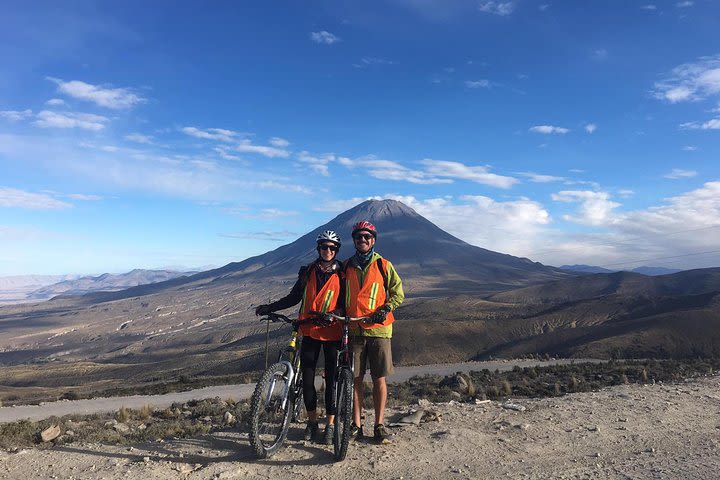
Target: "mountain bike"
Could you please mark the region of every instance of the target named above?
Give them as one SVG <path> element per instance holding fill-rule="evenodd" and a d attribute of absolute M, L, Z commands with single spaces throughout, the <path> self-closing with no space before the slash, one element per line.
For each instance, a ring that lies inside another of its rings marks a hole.
<path fill-rule="evenodd" d="M 291 422 L 297 421 L 302 409 L 302 373 L 300 367 L 301 347 L 298 343 L 298 330 L 300 325 L 311 320 L 295 320 L 281 314 L 270 313 L 260 320 L 282 321 L 292 325 L 291 337 L 286 347 L 279 352 L 278 361 L 266 369 L 257 384 L 251 399 L 251 421 L 249 438 L 254 451 L 258 458 L 267 458 L 274 454 L 282 445 L 285 439 Z"/>
<path fill-rule="evenodd" d="M 350 438 L 350 433 L 353 417 L 354 372 L 353 357 L 349 343 L 349 328 L 351 324 L 368 323 L 372 322 L 369 317 L 362 317 L 354 318 L 329 314 L 336 320 L 342 322 L 342 338 L 336 361 L 336 374 L 334 379 L 336 396 L 336 413 L 334 423 L 334 433 L 333 444 L 335 461 L 342 461 L 346 456 Z"/>

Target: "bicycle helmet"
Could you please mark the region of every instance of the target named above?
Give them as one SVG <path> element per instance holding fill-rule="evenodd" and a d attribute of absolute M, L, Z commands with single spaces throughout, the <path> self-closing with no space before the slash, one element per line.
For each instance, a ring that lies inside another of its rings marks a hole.
<path fill-rule="evenodd" d="M 352 237 L 359 231 L 364 230 L 369 232 L 373 237 L 377 238 L 377 231 L 375 226 L 371 223 L 367 221 L 363 220 L 364 221 L 360 221 L 353 225 L 352 232 Z"/>
<path fill-rule="evenodd" d="M 334 231 L 330 230 L 326 230 L 319 234 L 316 241 L 319 245 L 322 242 L 331 242 L 335 244 L 339 247 L 341 246 L 341 240 L 339 235 Z"/>

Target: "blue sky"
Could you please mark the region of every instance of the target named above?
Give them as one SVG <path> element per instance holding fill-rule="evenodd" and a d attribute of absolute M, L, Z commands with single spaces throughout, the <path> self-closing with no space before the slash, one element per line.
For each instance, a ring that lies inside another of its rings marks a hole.
<path fill-rule="evenodd" d="M 644 264 L 677 268 L 720 266 L 720 6 L 711 0 L 661 2 L 400 0 L 368 1 L 331 0 L 300 2 L 47 2 L 4 1 L 0 22 L 0 275 L 124 272 L 134 268 L 218 266 L 269 250 L 289 242 L 367 198 L 398 198 L 447 231 L 474 245 L 555 265 L 580 263 L 630 269 Z"/>

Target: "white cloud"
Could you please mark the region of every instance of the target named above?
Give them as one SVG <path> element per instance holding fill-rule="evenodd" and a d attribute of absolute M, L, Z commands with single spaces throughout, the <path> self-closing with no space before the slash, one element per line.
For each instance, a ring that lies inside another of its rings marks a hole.
<path fill-rule="evenodd" d="M 214 148 L 214 151 L 222 158 L 226 160 L 238 161 L 242 160 L 241 157 L 232 154 L 228 152 L 228 147 L 224 146 L 219 146 Z"/>
<path fill-rule="evenodd" d="M 689 178 L 697 176 L 697 172 L 693 170 L 687 170 L 674 168 L 671 172 L 664 175 L 664 178 L 671 179 L 676 179 Z"/>
<path fill-rule="evenodd" d="M 317 173 L 324 176 L 329 176 L 329 164 L 337 159 L 333 153 L 327 153 L 319 156 L 311 155 L 308 151 L 303 151 L 298 154 L 298 159 L 302 162 L 308 164 L 311 169 Z"/>
<path fill-rule="evenodd" d="M 97 131 L 104 129 L 108 119 L 102 116 L 93 114 L 68 112 L 56 112 L 44 110 L 37 114 L 37 118 L 33 125 L 43 128 L 79 128 L 88 130 Z"/>
<path fill-rule="evenodd" d="M 680 127 L 682 129 L 692 129 L 713 130 L 720 129 L 720 118 L 714 118 L 703 123 L 695 122 L 690 122 L 681 124 Z"/>
<path fill-rule="evenodd" d="M 696 101 L 720 94 L 720 55 L 701 57 L 696 63 L 687 63 L 675 67 L 667 77 L 661 81 L 655 83 L 653 94 L 656 98 L 675 103 L 686 101 Z"/>
<path fill-rule="evenodd" d="M 86 201 L 99 201 L 103 199 L 103 197 L 97 195 L 79 194 L 68 194 L 67 197 L 73 199 L 73 200 Z"/>
<path fill-rule="evenodd" d="M 148 144 L 152 144 L 152 136 L 149 136 L 138 133 L 133 133 L 126 135 L 124 138 L 129 141 L 136 142 L 134 143 Z"/>
<path fill-rule="evenodd" d="M 330 45 L 340 41 L 341 39 L 337 36 L 327 31 L 320 31 L 318 32 L 311 32 L 310 37 L 312 41 L 319 44 L 323 44 Z"/>
<path fill-rule="evenodd" d="M 608 55 L 608 51 L 605 49 L 601 48 L 599 49 L 595 49 L 592 54 L 593 59 L 598 60 L 603 60 L 607 59 Z"/>
<path fill-rule="evenodd" d="M 457 179 L 470 181 L 499 188 L 509 188 L 520 181 L 515 178 L 491 173 L 488 166 L 469 166 L 459 162 L 425 159 L 419 162 L 424 168 L 420 169 L 411 169 L 397 162 L 377 158 L 373 154 L 354 159 L 343 157 L 337 159 L 338 163 L 349 168 L 361 167 L 371 176 L 383 180 L 389 180 L 404 181 L 415 184 L 448 184 Z"/>
<path fill-rule="evenodd" d="M 646 10 L 653 11 L 657 9 L 656 5 L 652 4 L 647 4 L 640 7 L 641 9 Z"/>
<path fill-rule="evenodd" d="M 612 210 L 621 205 L 610 200 L 610 196 L 607 192 L 597 191 L 579 191 L 562 191 L 550 196 L 555 201 L 569 203 L 580 203 L 580 207 L 577 215 L 568 215 L 562 216 L 565 220 L 577 223 L 596 226 L 605 225 L 612 220 Z"/>
<path fill-rule="evenodd" d="M 687 1 L 683 1 L 676 3 L 676 7 L 681 8 L 685 8 L 690 7 L 694 5 L 694 2 L 689 0 L 685 0 Z"/>
<path fill-rule="evenodd" d="M 65 105 L 65 101 L 61 99 L 57 98 L 53 98 L 46 101 L 45 104 L 51 106 L 61 106 Z"/>
<path fill-rule="evenodd" d="M 18 189 L 0 187 L 0 207 L 9 208 L 38 209 L 62 209 L 72 207 L 70 203 L 64 202 L 56 199 L 46 194 L 29 192 Z"/>
<path fill-rule="evenodd" d="M 48 77 L 46 78 L 58 85 L 58 91 L 74 98 L 92 102 L 99 106 L 114 109 L 127 109 L 147 101 L 145 99 L 127 88 L 113 88 L 89 84 L 78 80 L 66 81 L 56 78 Z"/>
<path fill-rule="evenodd" d="M 281 148 L 285 148 L 289 146 L 290 142 L 287 140 L 283 138 L 279 137 L 272 137 L 270 140 L 270 144 L 275 147 Z"/>
<path fill-rule="evenodd" d="M 287 158 L 290 153 L 286 150 L 270 146 L 254 145 L 251 141 L 246 139 L 241 141 L 235 148 L 236 151 L 243 153 L 253 153 L 262 155 L 270 158 L 274 158 L 278 157 L 283 158 Z"/>
<path fill-rule="evenodd" d="M 491 87 L 491 83 L 490 81 L 485 79 L 480 79 L 482 80 L 471 81 L 469 80 L 464 82 L 465 86 L 465 87 L 474 89 L 481 88 L 489 88 Z"/>
<path fill-rule="evenodd" d="M 695 146 L 691 146 L 687 145 L 689 146 L 683 146 L 682 149 L 684 151 L 695 151 L 699 149 Z"/>
<path fill-rule="evenodd" d="M 537 183 L 541 183 L 562 182 L 568 180 L 564 177 L 561 177 L 549 175 L 545 175 L 539 174 L 532 172 L 519 172 L 518 174 L 529 179 L 532 182 Z"/>
<path fill-rule="evenodd" d="M 359 63 L 353 64 L 354 67 L 359 68 L 363 68 L 374 65 L 395 65 L 396 62 L 382 58 L 376 57 L 372 57 L 366 56 L 361 59 Z"/>
<path fill-rule="evenodd" d="M 426 159 L 420 162 L 427 167 L 425 173 L 429 176 L 439 178 L 451 178 L 468 180 L 473 182 L 500 188 L 510 188 L 519 181 L 512 177 L 494 174 L 489 172 L 488 167 L 484 166 L 468 166 L 457 162 Z"/>
<path fill-rule="evenodd" d="M 562 127 L 547 125 L 538 125 L 530 128 L 529 131 L 538 133 L 547 134 L 555 134 L 553 133 L 562 134 L 567 134 L 570 130 L 566 128 Z"/>
<path fill-rule="evenodd" d="M 11 111 L 13 110 L 5 111 L 0 111 L 0 118 L 4 118 L 10 121 L 14 122 L 26 119 L 32 115 L 32 110 L 28 109 L 21 111 Z"/>
<path fill-rule="evenodd" d="M 633 190 L 627 189 L 622 189 L 618 191 L 618 196 L 620 196 L 622 198 L 630 198 L 635 195 L 635 192 Z"/>
<path fill-rule="evenodd" d="M 234 142 L 241 133 L 225 129 L 213 128 L 202 130 L 195 127 L 182 127 L 181 131 L 186 134 L 197 138 L 227 142 Z"/>
<path fill-rule="evenodd" d="M 452 183 L 452 180 L 439 178 L 434 178 L 421 171 L 413 170 L 393 161 L 381 159 L 373 155 L 366 155 L 353 160 L 346 157 L 342 157 L 338 159 L 339 163 L 349 168 L 361 167 L 371 176 L 383 180 L 405 181 L 415 184 L 441 184 Z"/>
<path fill-rule="evenodd" d="M 596 124 L 592 123 L 590 123 L 584 126 L 585 131 L 590 134 L 594 133 L 594 130 L 595 132 L 597 128 Z"/>
<path fill-rule="evenodd" d="M 502 16 L 506 16 L 511 14 L 515 7 L 513 2 L 504 2 L 487 1 L 479 3 L 478 9 L 482 12 L 494 14 Z"/>

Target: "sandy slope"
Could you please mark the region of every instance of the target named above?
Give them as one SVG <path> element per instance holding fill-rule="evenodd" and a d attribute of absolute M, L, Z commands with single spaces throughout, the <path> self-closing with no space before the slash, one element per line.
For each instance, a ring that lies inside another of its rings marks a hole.
<path fill-rule="evenodd" d="M 489 478 L 611 478 L 630 479 L 653 478 L 717 478 L 720 470 L 720 377 L 711 377 L 676 385 L 626 385 L 594 393 L 573 394 L 564 397 L 535 400 L 518 399 L 514 402 L 528 407 L 524 412 L 505 409 L 496 403 L 480 405 L 438 404 L 425 407 L 441 415 L 441 420 L 393 429 L 392 445 L 353 444 L 345 462 L 333 464 L 330 448 L 299 440 L 302 426 L 293 425 L 288 446 L 268 461 L 253 460 L 245 435 L 227 431 L 196 439 L 159 442 L 133 447 L 70 444 L 45 450 L 22 450 L 16 453 L 0 453 L 0 478 L 112 479 L 131 478 L 155 479 L 312 478 L 419 478 L 442 479 Z"/>

